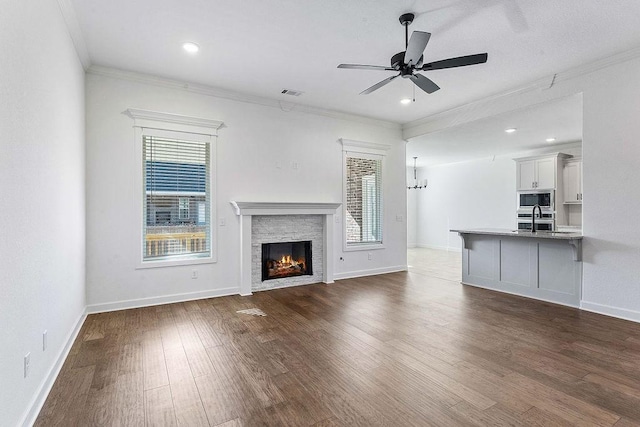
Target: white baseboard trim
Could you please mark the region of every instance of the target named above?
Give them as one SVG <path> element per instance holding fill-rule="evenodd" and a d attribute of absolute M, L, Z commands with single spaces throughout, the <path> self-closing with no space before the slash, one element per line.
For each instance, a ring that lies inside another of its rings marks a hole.
<path fill-rule="evenodd" d="M 412 242 L 407 244 L 407 248 L 415 248 L 419 245 L 416 244 L 418 243 Z"/>
<path fill-rule="evenodd" d="M 451 252 L 462 252 L 462 248 L 460 247 L 454 247 L 440 246 L 424 244 L 417 244 L 416 247 L 421 248 L 433 249 L 446 251 Z"/>
<path fill-rule="evenodd" d="M 581 301 L 580 308 L 583 310 L 595 313 L 618 318 L 639 323 L 640 323 L 640 311 L 624 309 L 606 305 L 589 302 L 585 301 Z"/>
<path fill-rule="evenodd" d="M 44 379 L 41 384 L 29 405 L 27 411 L 24 415 L 20 424 L 25 427 L 32 426 L 35 422 L 48 396 L 69 353 L 74 342 L 78 335 L 87 316 L 86 307 L 76 321 L 72 329 L 69 333 L 65 344 L 59 353 L 53 365 Z"/>
<path fill-rule="evenodd" d="M 238 286 L 218 289 L 195 292 L 144 298 L 120 301 L 108 303 L 94 304 L 87 306 L 87 313 L 91 314 L 151 306 L 174 303 L 202 299 L 241 294 Z"/>
<path fill-rule="evenodd" d="M 404 271 L 408 270 L 408 265 L 400 265 L 398 266 L 393 266 L 373 269 L 353 271 L 340 273 L 334 273 L 334 279 L 338 280 L 361 277 L 376 275 L 390 273 Z"/>
<path fill-rule="evenodd" d="M 499 293 L 511 295 L 523 298 L 531 299 L 545 302 L 557 305 L 578 309 L 580 309 L 579 305 L 566 302 L 563 302 L 540 297 L 536 296 L 525 295 L 515 292 L 500 289 L 496 289 L 491 287 L 461 281 L 460 284 L 465 286 L 469 286 L 487 290 Z"/>

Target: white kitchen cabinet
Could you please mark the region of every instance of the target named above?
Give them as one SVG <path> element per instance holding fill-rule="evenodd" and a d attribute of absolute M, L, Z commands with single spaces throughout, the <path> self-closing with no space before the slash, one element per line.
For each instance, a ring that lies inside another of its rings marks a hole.
<path fill-rule="evenodd" d="M 552 155 L 533 158 L 514 159 L 517 163 L 517 191 L 528 190 L 556 189 L 557 185 L 558 156 L 567 156 L 558 152 Z"/>
<path fill-rule="evenodd" d="M 533 189 L 535 184 L 536 177 L 535 170 L 535 160 L 528 160 L 524 161 L 517 161 L 517 190 L 526 190 Z"/>
<path fill-rule="evenodd" d="M 565 163 L 563 170 L 564 196 L 564 203 L 571 204 L 582 204 L 582 160 L 570 160 Z"/>
<path fill-rule="evenodd" d="M 536 189 L 552 189 L 556 188 L 556 164 L 557 160 L 556 156 L 551 158 L 547 158 L 541 159 L 536 160 Z"/>

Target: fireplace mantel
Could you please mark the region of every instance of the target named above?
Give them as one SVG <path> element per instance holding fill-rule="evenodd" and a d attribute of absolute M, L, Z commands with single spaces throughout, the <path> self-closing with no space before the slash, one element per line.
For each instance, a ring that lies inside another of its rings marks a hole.
<path fill-rule="evenodd" d="M 310 202 L 250 202 L 230 201 L 240 219 L 240 250 L 241 254 L 240 271 L 240 295 L 252 295 L 251 271 L 252 259 L 251 251 L 252 245 L 251 237 L 252 233 L 252 216 L 273 215 L 324 215 L 323 236 L 323 283 L 333 283 L 334 220 L 334 216 L 341 203 Z"/>
<path fill-rule="evenodd" d="M 341 205 L 340 203 L 329 203 L 289 202 L 249 202 L 231 201 L 237 215 L 298 215 L 302 214 L 313 215 L 333 215 Z"/>

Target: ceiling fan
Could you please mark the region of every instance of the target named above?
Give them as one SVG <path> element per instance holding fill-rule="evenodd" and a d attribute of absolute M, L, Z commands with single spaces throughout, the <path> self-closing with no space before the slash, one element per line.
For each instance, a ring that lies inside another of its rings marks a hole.
<path fill-rule="evenodd" d="M 414 13 L 407 13 L 399 16 L 399 21 L 405 28 L 405 39 L 406 51 L 397 53 L 391 57 L 391 67 L 370 65 L 350 64 L 340 64 L 337 68 L 350 69 L 379 70 L 400 72 L 398 74 L 383 80 L 365 90 L 359 94 L 368 94 L 384 86 L 399 76 L 410 79 L 422 90 L 430 94 L 440 89 L 436 83 L 423 75 L 414 73 L 418 71 L 425 71 L 459 67 L 484 63 L 488 60 L 488 54 L 484 53 L 457 57 L 423 64 L 423 53 L 431 36 L 429 32 L 414 31 L 409 40 L 408 27 L 414 20 Z"/>

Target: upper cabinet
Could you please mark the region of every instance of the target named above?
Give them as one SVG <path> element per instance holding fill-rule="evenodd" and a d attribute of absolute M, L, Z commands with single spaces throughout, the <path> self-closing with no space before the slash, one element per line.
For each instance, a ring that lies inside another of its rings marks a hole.
<path fill-rule="evenodd" d="M 535 160 L 528 160 L 524 161 L 517 161 L 517 190 L 527 190 L 535 188 L 536 175 L 535 168 Z"/>
<path fill-rule="evenodd" d="M 572 159 L 565 162 L 563 172 L 564 194 L 564 203 L 571 204 L 582 204 L 582 160 L 574 160 Z"/>
<path fill-rule="evenodd" d="M 517 164 L 517 191 L 530 190 L 548 190 L 557 188 L 558 165 L 561 165 L 562 159 L 571 156 L 561 153 L 556 153 L 549 155 L 514 159 Z"/>

